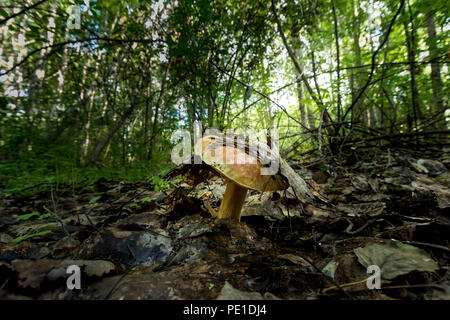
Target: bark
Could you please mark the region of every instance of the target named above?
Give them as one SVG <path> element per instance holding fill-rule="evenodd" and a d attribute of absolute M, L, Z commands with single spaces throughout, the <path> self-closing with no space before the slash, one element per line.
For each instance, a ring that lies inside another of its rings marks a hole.
<path fill-rule="evenodd" d="M 315 128 L 315 119 L 313 110 L 311 108 L 307 108 L 308 116 L 308 122 L 310 130 L 315 130 L 316 126 Z"/>
<path fill-rule="evenodd" d="M 370 118 L 369 119 L 369 123 L 368 123 L 371 128 L 373 128 L 377 126 L 377 121 L 378 123 L 377 117 L 373 104 L 371 104 L 369 108 L 369 114 Z"/>
<path fill-rule="evenodd" d="M 390 133 L 393 134 L 397 119 L 397 107 L 396 105 L 391 98 L 384 85 L 381 85 L 381 88 L 387 99 L 392 110 L 392 118 L 390 124 Z"/>
<path fill-rule="evenodd" d="M 211 93 L 207 95 L 208 113 L 208 125 L 210 128 L 214 128 L 215 123 L 214 122 L 214 113 L 216 109 L 216 107 L 214 99 Z"/>

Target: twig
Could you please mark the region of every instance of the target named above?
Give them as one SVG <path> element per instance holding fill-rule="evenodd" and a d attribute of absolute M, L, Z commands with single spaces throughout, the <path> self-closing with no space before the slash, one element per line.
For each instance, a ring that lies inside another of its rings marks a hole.
<path fill-rule="evenodd" d="M 128 247 L 128 248 L 130 252 L 134 259 L 134 260 L 130 266 L 129 266 L 125 272 L 115 283 L 109 292 L 106 296 L 104 300 L 109 300 L 110 297 L 118 285 L 129 272 L 134 268 L 137 261 L 134 253 L 129 244 Z"/>
<path fill-rule="evenodd" d="M 92 221 L 89 215 L 89 212 L 84 214 L 88 221 L 95 230 L 96 228 L 96 231 L 100 231 L 101 230 L 97 228 Z"/>
<path fill-rule="evenodd" d="M 7 74 L 14 70 L 18 67 L 25 63 L 29 58 L 38 52 L 51 48 L 59 48 L 69 44 L 75 44 L 84 42 L 99 41 L 111 42 L 122 43 L 149 43 L 158 42 L 161 40 L 144 39 L 122 39 L 116 38 L 96 37 L 91 38 L 86 38 L 75 40 L 71 40 L 40 47 L 40 48 L 35 49 L 29 53 L 20 61 L 15 64 L 10 68 L 0 74 L 2 76 Z"/>
<path fill-rule="evenodd" d="M 418 136 L 423 136 L 439 134 L 450 134 L 450 130 L 435 130 L 431 131 L 413 132 L 387 135 L 377 136 L 376 137 L 368 138 L 357 140 L 348 141 L 346 144 L 350 145 L 351 144 L 365 143 L 365 142 L 381 140 L 391 140 L 401 138 L 411 137 Z"/>
<path fill-rule="evenodd" d="M 2 285 L 1 287 L 0 285 L 0 290 L 2 290 L 6 285 L 9 281 L 9 278 L 6 278 L 6 279 Z"/>
<path fill-rule="evenodd" d="M 49 1 L 47 0 L 41 0 L 28 7 L 26 7 L 20 11 L 8 17 L 1 20 L 0 21 L 0 25 L 4 24 L 5 23 L 9 20 L 14 18 L 32 9 L 43 3 Z"/>
<path fill-rule="evenodd" d="M 44 205 L 43 208 L 58 220 L 58 221 L 61 225 L 62 228 L 64 232 L 67 236 L 70 236 L 70 234 L 65 227 L 65 225 L 62 219 L 58 216 L 56 212 L 54 212 L 49 209 Z"/>
<path fill-rule="evenodd" d="M 373 219 L 369 220 L 362 226 L 356 230 L 352 231 L 351 230 L 353 227 L 354 226 L 352 222 L 347 218 L 346 219 L 348 223 L 349 221 L 349 225 L 345 231 L 345 233 L 349 234 L 351 235 L 356 234 L 360 232 L 366 228 L 368 226 L 373 223 L 376 219 Z"/>
<path fill-rule="evenodd" d="M 447 247 L 439 245 L 427 243 L 414 241 L 404 241 L 409 244 L 410 244 L 426 246 L 438 249 L 444 250 L 448 252 L 450 252 L 450 249 Z"/>
<path fill-rule="evenodd" d="M 298 120 L 291 116 L 288 112 L 285 107 L 279 104 L 273 100 L 265 94 L 258 90 L 254 88 L 253 87 L 253 91 L 269 101 L 278 107 L 291 119 L 297 123 L 301 126 L 306 130 L 310 132 L 311 132 L 311 130 Z M 249 87 L 249 85 L 245 83 L 228 72 L 223 69 L 219 66 L 213 62 L 211 61 L 210 63 L 217 68 L 217 69 L 242 85 L 246 87 Z"/>
<path fill-rule="evenodd" d="M 341 285 L 340 285 L 332 278 L 331 278 L 322 271 L 311 261 L 307 258 L 301 253 L 299 252 L 295 252 L 295 254 L 299 256 L 303 259 L 309 264 L 316 270 L 319 272 L 334 284 L 336 288 L 340 290 L 343 293 L 351 300 L 353 300 L 353 297 L 347 292 L 343 289 Z"/>
<path fill-rule="evenodd" d="M 342 288 L 347 287 L 349 287 L 355 285 L 360 284 L 367 281 L 370 277 L 359 281 L 347 283 L 341 285 Z M 323 290 L 323 292 L 324 294 L 329 291 L 332 290 L 337 289 L 336 285 L 331 287 L 327 288 Z"/>

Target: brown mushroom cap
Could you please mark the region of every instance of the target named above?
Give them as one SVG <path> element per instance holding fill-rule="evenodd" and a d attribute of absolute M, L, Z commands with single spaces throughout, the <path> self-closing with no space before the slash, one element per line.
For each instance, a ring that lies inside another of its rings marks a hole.
<path fill-rule="evenodd" d="M 240 186 L 250 189 L 260 191 L 274 191 L 287 189 L 289 185 L 286 178 L 278 173 L 271 175 L 262 175 L 260 170 L 264 167 L 257 154 L 253 154 L 245 151 L 250 149 L 255 150 L 257 145 L 242 144 L 242 146 L 238 146 L 236 143 L 232 146 L 225 145 L 225 140 L 221 137 L 208 135 L 202 138 L 196 145 L 196 151 L 201 152 L 202 158 L 204 162 L 212 167 L 223 176 L 233 181 Z M 269 160 L 277 160 L 272 153 Z"/>

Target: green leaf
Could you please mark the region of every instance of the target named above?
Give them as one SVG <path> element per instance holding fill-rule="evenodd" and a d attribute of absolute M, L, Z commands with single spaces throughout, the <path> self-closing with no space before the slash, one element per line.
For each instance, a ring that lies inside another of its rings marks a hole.
<path fill-rule="evenodd" d="M 17 220 L 20 221 L 25 221 L 29 219 L 34 216 L 38 216 L 39 218 L 40 214 L 40 213 L 36 211 L 33 211 L 32 213 L 21 215 L 17 217 Z"/>
<path fill-rule="evenodd" d="M 53 227 L 58 225 L 58 223 L 56 222 L 52 222 L 50 223 L 44 224 L 38 227 L 40 228 Z"/>
<path fill-rule="evenodd" d="M 9 16 L 9 15 L 4 9 L 0 8 L 0 15 L 4 17 L 4 18 L 8 18 Z"/>
<path fill-rule="evenodd" d="M 14 239 L 13 241 L 14 243 L 18 243 L 24 240 L 35 237 L 42 236 L 53 233 L 51 230 L 45 230 L 40 232 L 28 235 L 20 236 Z"/>
<path fill-rule="evenodd" d="M 42 220 L 47 218 L 51 216 L 51 214 L 49 213 L 42 215 L 36 220 Z"/>
<path fill-rule="evenodd" d="M 98 196 L 91 198 L 89 202 L 89 204 L 93 204 L 97 202 L 101 197 L 102 196 Z"/>
<path fill-rule="evenodd" d="M 136 203 L 133 203 L 129 205 L 129 208 L 141 209 L 141 206 L 140 205 Z"/>

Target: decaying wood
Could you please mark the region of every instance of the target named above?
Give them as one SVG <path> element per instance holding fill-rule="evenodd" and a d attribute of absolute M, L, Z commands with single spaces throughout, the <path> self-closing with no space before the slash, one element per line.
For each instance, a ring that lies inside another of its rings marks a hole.
<path fill-rule="evenodd" d="M 285 160 L 280 157 L 280 173 L 287 178 L 298 199 L 303 202 L 308 202 L 312 199 L 314 199 L 314 196 L 309 189 L 306 183 L 292 168 Z"/>

